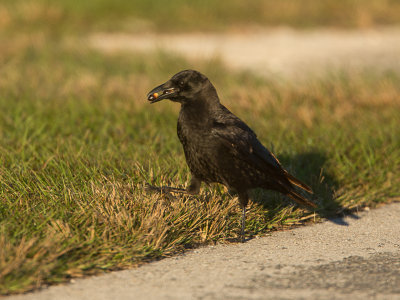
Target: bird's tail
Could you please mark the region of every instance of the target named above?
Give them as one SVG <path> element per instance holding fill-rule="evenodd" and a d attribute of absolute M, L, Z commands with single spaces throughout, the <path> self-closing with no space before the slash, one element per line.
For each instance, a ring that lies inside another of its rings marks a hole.
<path fill-rule="evenodd" d="M 313 192 L 311 188 L 307 185 L 302 182 L 298 179 L 296 178 L 292 175 L 287 172 L 286 172 L 285 176 L 290 182 L 292 184 L 308 192 L 309 193 L 313 194 Z"/>
<path fill-rule="evenodd" d="M 293 189 L 291 189 L 287 194 L 288 196 L 296 202 L 302 205 L 304 205 L 312 207 L 317 207 L 317 205 L 298 193 Z M 287 172 L 286 174 L 285 174 L 290 183 L 312 194 L 313 192 L 311 188 L 310 187 L 299 180 L 292 175 Z"/>
<path fill-rule="evenodd" d="M 288 196 L 292 199 L 299 204 L 308 206 L 313 207 L 317 207 L 317 205 L 304 197 L 293 190 L 291 190 L 291 191 L 287 193 L 287 197 Z"/>

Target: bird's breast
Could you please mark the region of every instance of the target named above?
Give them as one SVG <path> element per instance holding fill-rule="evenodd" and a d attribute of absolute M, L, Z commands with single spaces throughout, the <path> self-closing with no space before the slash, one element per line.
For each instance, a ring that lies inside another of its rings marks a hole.
<path fill-rule="evenodd" d="M 215 154 L 216 149 L 211 135 L 204 126 L 190 126 L 186 123 L 183 124 L 178 121 L 178 136 L 183 148 L 186 160 L 191 172 L 204 181 L 209 182 L 221 182 L 217 175 L 218 174 L 217 170 L 218 168 L 215 161 L 216 153 Z"/>

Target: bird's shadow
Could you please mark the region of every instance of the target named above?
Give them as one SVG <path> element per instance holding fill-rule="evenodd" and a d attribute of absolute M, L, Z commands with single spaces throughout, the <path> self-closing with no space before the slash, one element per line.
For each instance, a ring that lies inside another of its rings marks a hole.
<path fill-rule="evenodd" d="M 311 186 L 315 194 L 311 195 L 303 194 L 315 202 L 319 206 L 314 210 L 319 216 L 338 225 L 344 226 L 348 226 L 345 216 L 356 219 L 360 219 L 358 215 L 354 214 L 356 212 L 343 207 L 336 199 L 336 192 L 339 187 L 339 183 L 333 174 L 325 169 L 327 158 L 324 153 L 317 151 L 313 151 L 292 156 L 283 154 L 278 157 L 284 168 L 303 182 Z M 274 192 L 258 189 L 252 192 L 252 200 L 261 205 L 273 215 L 269 216 L 272 218 L 280 212 L 283 206 L 290 206 L 294 204 L 287 197 L 282 204 L 282 195 Z"/>

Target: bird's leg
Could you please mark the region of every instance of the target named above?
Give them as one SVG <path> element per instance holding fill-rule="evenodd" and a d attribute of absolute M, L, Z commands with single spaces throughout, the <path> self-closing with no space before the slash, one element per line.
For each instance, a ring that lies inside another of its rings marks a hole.
<path fill-rule="evenodd" d="M 199 193 L 200 191 L 201 184 L 201 180 L 200 180 L 197 178 L 192 174 L 192 177 L 189 185 L 186 189 L 186 192 L 189 194 L 194 195 Z"/>
<path fill-rule="evenodd" d="M 246 207 L 242 207 L 242 222 L 241 226 L 242 224 L 241 231 L 241 242 L 244 243 L 245 241 L 245 221 L 246 211 Z"/>
<path fill-rule="evenodd" d="M 186 189 L 179 188 L 167 186 L 158 187 L 151 185 L 147 183 L 146 185 L 146 189 L 160 193 L 178 193 L 182 194 L 193 195 L 198 194 L 200 190 L 201 182 L 200 180 L 193 176 L 189 185 Z"/>
<path fill-rule="evenodd" d="M 248 203 L 248 199 L 249 200 L 247 192 L 239 192 L 239 201 L 242 208 L 242 212 L 241 229 L 241 241 L 242 243 L 245 242 L 245 225 L 246 211 L 246 207 Z"/>

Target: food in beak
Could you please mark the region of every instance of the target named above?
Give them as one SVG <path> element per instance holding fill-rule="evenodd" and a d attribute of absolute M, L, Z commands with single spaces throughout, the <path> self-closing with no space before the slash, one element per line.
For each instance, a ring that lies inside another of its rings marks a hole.
<path fill-rule="evenodd" d="M 148 96 L 148 100 L 151 101 L 152 101 L 156 100 L 159 96 L 160 95 L 156 92 Z"/>
<path fill-rule="evenodd" d="M 156 92 L 152 93 L 148 95 L 148 100 L 152 102 L 153 103 L 157 102 L 166 98 L 167 98 L 168 95 L 172 94 L 177 90 L 173 88 L 168 88 L 170 89 L 166 89 Z"/>

